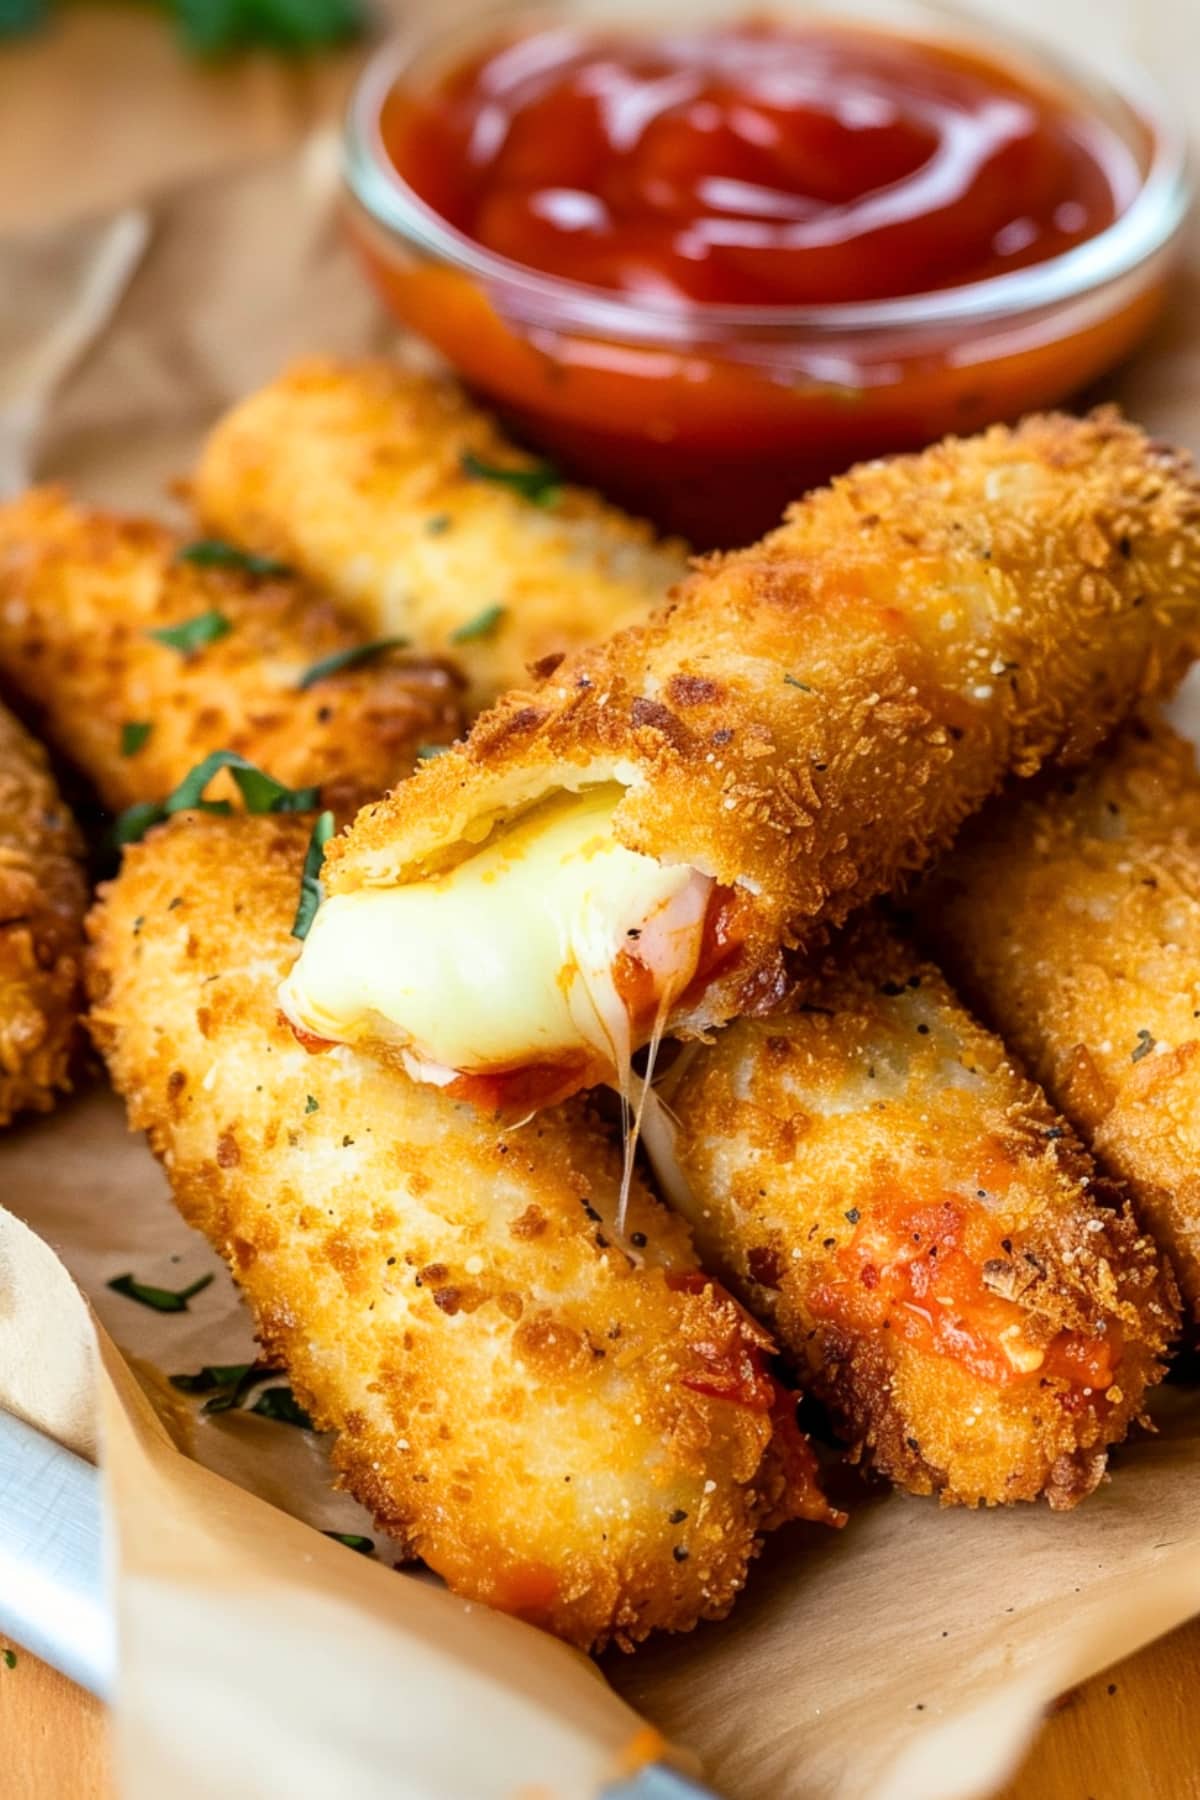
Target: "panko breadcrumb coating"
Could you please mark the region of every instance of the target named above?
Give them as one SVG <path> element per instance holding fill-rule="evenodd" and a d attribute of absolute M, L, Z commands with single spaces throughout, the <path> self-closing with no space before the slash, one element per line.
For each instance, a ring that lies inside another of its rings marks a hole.
<path fill-rule="evenodd" d="M 59 793 L 42 749 L 0 706 L 0 1127 L 22 1110 L 49 1111 L 58 1091 L 68 1086 L 73 1052 L 77 1047 L 84 916 L 88 900 L 81 841 L 74 822 Z"/>
<path fill-rule="evenodd" d="M 664 1091 L 678 1124 L 673 1139 L 664 1118 L 666 1190 L 694 1222 L 700 1253 L 771 1328 L 857 1452 L 908 1490 L 972 1506 L 1046 1497 L 1056 1509 L 1075 1505 L 1100 1481 L 1109 1446 L 1137 1419 L 1178 1317 L 1174 1285 L 1156 1247 L 1037 1088 L 1016 1070 L 999 1041 L 971 1019 L 935 968 L 870 914 L 803 981 L 790 1011 L 731 1025 L 712 1045 L 691 1047 Z"/>
<path fill-rule="evenodd" d="M 320 785 L 323 802 L 344 815 L 410 773 L 422 745 L 446 745 L 461 727 L 459 687 L 449 668 L 390 650 L 299 688 L 300 679 L 316 664 L 365 643 L 364 633 L 338 607 L 286 573 L 196 563 L 180 557 L 188 541 L 150 521 L 75 508 L 58 489 L 40 489 L 0 507 L 0 679 L 36 711 L 50 740 L 84 772 L 113 810 L 164 797 L 210 751 L 226 748 L 250 758 L 288 786 Z M 188 653 L 162 642 L 151 634 L 213 615 L 217 634 Z M 233 784 L 223 775 L 210 791 L 233 798 Z"/>
<path fill-rule="evenodd" d="M 1193 1324 L 1200 1326 L 1200 780 L 1192 746 L 1159 721 L 1136 723 L 1078 776 L 1047 779 L 997 802 L 917 898 L 919 923 L 978 1004 L 1022 1057 L 1109 1169 L 1124 1177 L 1148 1226 L 1172 1255 Z"/>
<path fill-rule="evenodd" d="M 300 818 L 180 815 L 130 851 L 91 918 L 92 1029 L 135 1127 L 146 1129 L 185 1216 L 221 1249 L 250 1303 L 267 1353 L 283 1359 L 318 1424 L 340 1432 L 333 1456 L 345 1482 L 379 1520 L 461 1592 L 536 1621 L 581 1646 L 635 1642 L 653 1628 L 682 1629 L 728 1611 L 764 1529 L 794 1514 L 821 1515 L 808 1449 L 760 1366 L 767 1338 L 698 1268 L 687 1228 L 635 1183 L 623 1251 L 613 1230 L 621 1159 L 580 1104 L 505 1133 L 468 1108 L 343 1052 L 309 1055 L 277 1018 L 274 991 L 297 948 L 290 934 L 309 827 Z"/>
<path fill-rule="evenodd" d="M 472 711 L 527 679 L 527 668 L 548 655 L 593 642 L 648 612 L 686 571 L 683 549 L 589 492 L 556 482 L 534 458 L 516 449 L 452 382 L 388 364 L 312 359 L 296 364 L 276 382 L 243 401 L 213 430 L 192 486 L 196 505 L 211 530 L 289 562 L 348 603 L 370 633 L 403 633 L 422 651 L 454 655 L 468 673 Z M 524 473 L 533 496 L 502 476 Z"/>
<path fill-rule="evenodd" d="M 1082 420 L 1052 415 L 857 469 L 796 507 L 783 527 L 749 549 L 709 561 L 651 621 L 570 657 L 531 690 L 510 694 L 401 793 L 367 808 L 329 851 L 326 882 L 333 897 L 418 882 L 465 858 L 494 826 L 556 792 L 615 782 L 622 791 L 611 825 L 616 842 L 664 863 L 690 865 L 728 890 L 723 930 L 733 952 L 672 1007 L 667 1029 L 686 1035 L 776 1004 L 785 989 L 784 950 L 814 944 L 823 929 L 924 864 L 1011 771 L 1030 774 L 1047 758 L 1079 762 L 1142 695 L 1167 685 L 1200 641 L 1200 490 L 1190 463 L 1107 412 Z"/>

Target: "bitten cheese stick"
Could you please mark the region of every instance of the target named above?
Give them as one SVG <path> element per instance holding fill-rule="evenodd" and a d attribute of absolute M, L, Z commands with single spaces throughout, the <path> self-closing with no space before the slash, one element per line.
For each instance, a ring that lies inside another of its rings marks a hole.
<path fill-rule="evenodd" d="M 89 899 L 79 835 L 48 768 L 45 753 L 0 706 L 0 1127 L 21 1110 L 49 1111 L 58 1090 L 68 1086 L 72 1053 L 77 1046 L 84 914 Z"/>
<path fill-rule="evenodd" d="M 411 772 L 420 746 L 447 744 L 460 728 L 459 692 L 453 673 L 438 663 L 411 660 L 390 648 L 366 655 L 364 634 L 337 607 L 278 568 L 219 560 L 228 550 L 220 544 L 193 546 L 155 523 L 75 508 L 59 490 L 42 488 L 0 508 L 0 677 L 38 711 L 49 739 L 87 774 L 107 805 L 115 810 L 164 797 L 208 753 L 221 748 L 247 755 L 288 786 L 320 785 L 323 803 L 345 814 Z"/>
<path fill-rule="evenodd" d="M 473 711 L 527 679 L 528 664 L 597 639 L 648 612 L 686 571 L 681 545 L 656 541 L 651 529 L 583 490 L 565 485 L 534 458 L 516 450 L 454 384 L 383 363 L 345 363 L 316 359 L 298 364 L 270 386 L 239 404 L 211 435 L 194 480 L 195 504 L 212 529 L 257 550 L 281 557 L 344 599 L 370 633 L 400 633 L 424 651 L 451 654 L 467 672 Z"/>
<path fill-rule="evenodd" d="M 285 1362 L 316 1420 L 340 1433 L 333 1457 L 347 1484 L 379 1520 L 461 1592 L 532 1619 L 580 1645 L 635 1642 L 653 1628 L 683 1629 L 728 1610 L 764 1528 L 796 1513 L 823 1514 L 807 1447 L 761 1366 L 767 1338 L 697 1267 L 687 1228 L 636 1185 L 629 1203 L 627 1254 L 614 1242 L 621 1159 L 580 1104 L 506 1135 L 463 1107 L 364 1058 L 308 1055 L 276 1017 L 274 990 L 297 948 L 291 936 L 308 826 L 295 818 L 180 816 L 131 850 L 91 920 L 93 1030 L 135 1126 L 147 1129 L 185 1215 L 224 1253 L 256 1316 L 264 1347 Z"/>
<path fill-rule="evenodd" d="M 1111 1170 L 1128 1182 L 1143 1218 L 1172 1256 L 1191 1318 L 1200 1325 L 1200 781 L 1192 747 L 1161 723 L 1133 725 L 1080 775 L 1043 780 L 1027 793 L 1004 796 L 917 897 L 920 924 L 969 991 Z"/>
<path fill-rule="evenodd" d="M 1054 1508 L 1070 1507 L 1093 1489 L 1104 1471 L 1106 1447 L 1123 1439 L 1161 1365 L 1177 1314 L 1173 1283 L 1157 1251 L 1038 1089 L 1016 1071 L 999 1041 L 972 1020 L 935 969 L 869 914 L 802 984 L 794 1007 L 770 1018 L 738 1021 L 708 1046 L 689 1047 L 663 1087 L 669 1112 L 656 1114 L 648 1133 L 666 1192 L 694 1223 L 699 1250 L 778 1336 L 845 1436 L 877 1468 L 908 1489 L 968 1505 L 1048 1498 Z"/>
<path fill-rule="evenodd" d="M 418 1075 L 490 1104 L 528 1105 L 620 1071 L 657 1025 L 686 1036 L 777 1003 L 786 982 L 783 955 L 921 865 L 1012 770 L 1029 773 L 1050 756 L 1079 761 L 1144 692 L 1162 687 L 1196 645 L 1200 623 L 1200 497 L 1191 467 L 1108 414 L 1081 421 L 1052 416 L 858 470 L 806 501 L 763 543 L 705 565 L 650 623 L 570 658 L 531 691 L 510 695 L 399 795 L 366 810 L 329 852 L 326 900 L 282 999 L 291 1019 L 315 1037 L 375 1043 Z"/>

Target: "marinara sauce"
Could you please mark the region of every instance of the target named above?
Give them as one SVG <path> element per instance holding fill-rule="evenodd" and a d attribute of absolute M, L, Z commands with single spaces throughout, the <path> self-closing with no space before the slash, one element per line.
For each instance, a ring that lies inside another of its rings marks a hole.
<path fill-rule="evenodd" d="M 660 305 L 722 304 L 791 307 L 889 298 L 969 282 L 1048 259 L 1108 227 L 1138 189 L 1138 172 L 1123 144 L 1104 126 L 1027 87 L 1002 67 L 939 45 L 816 23 L 794 27 L 754 23 L 678 34 L 590 36 L 568 27 L 488 48 L 450 72 L 428 96 L 393 93 L 384 118 L 385 139 L 397 167 L 418 195 L 474 242 L 527 267 Z"/>
<path fill-rule="evenodd" d="M 968 320 L 934 337 L 854 327 L 845 338 L 792 320 L 796 310 L 883 302 L 966 287 L 1056 258 L 1104 232 L 1134 201 L 1146 173 L 1133 144 L 1076 96 L 971 48 L 831 22 L 747 22 L 719 26 L 638 31 L 566 23 L 487 42 L 430 79 L 401 78 L 385 97 L 378 120 L 381 153 L 412 194 L 466 243 L 504 261 L 493 281 L 443 261 L 387 254 L 368 229 L 367 251 L 394 305 L 532 436 L 624 499 L 705 541 L 752 536 L 810 481 L 864 453 L 916 444 L 1057 398 L 1122 352 L 1155 310 L 1162 282 L 1073 322 L 1007 316 L 993 344 Z M 505 282 L 503 266 L 563 283 L 561 322 L 545 285 L 532 309 Z M 579 324 L 588 294 L 630 307 L 631 331 Z M 755 309 L 740 325 L 715 309 Z"/>

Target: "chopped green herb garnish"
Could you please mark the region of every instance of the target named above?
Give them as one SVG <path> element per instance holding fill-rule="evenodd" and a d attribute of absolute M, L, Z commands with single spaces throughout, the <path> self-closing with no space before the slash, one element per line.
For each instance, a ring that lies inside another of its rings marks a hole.
<path fill-rule="evenodd" d="M 1151 1032 L 1145 1028 L 1140 1028 L 1137 1034 L 1137 1045 L 1131 1053 L 1131 1061 L 1136 1063 L 1150 1053 L 1155 1047 L 1156 1041 Z"/>
<path fill-rule="evenodd" d="M 452 522 L 451 514 L 441 513 L 429 517 L 425 523 L 425 530 L 427 534 L 435 536 L 442 535 L 450 529 Z"/>
<path fill-rule="evenodd" d="M 16 1668 L 18 1660 L 17 1653 L 10 1647 L 6 1647 L 2 1653 L 3 1660 L 6 1667 L 11 1670 Z"/>
<path fill-rule="evenodd" d="M 152 826 L 162 821 L 166 816 L 165 805 L 161 802 L 138 802 L 123 811 L 117 818 L 113 827 L 113 837 L 118 847 L 138 842 Z M 227 804 L 223 810 L 229 811 Z M 139 918 L 138 927 L 143 922 Z"/>
<path fill-rule="evenodd" d="M 305 1111 L 306 1115 L 316 1112 L 319 1108 L 319 1103 L 313 1095 L 309 1094 L 306 1097 Z"/>
<path fill-rule="evenodd" d="M 122 757 L 132 757 L 144 746 L 151 734 L 153 726 L 151 721 L 130 721 L 122 724 L 120 742 L 120 753 Z"/>
<path fill-rule="evenodd" d="M 450 745 L 432 744 L 422 744 L 417 747 L 417 759 L 422 762 L 433 760 L 442 755 L 449 749 Z"/>
<path fill-rule="evenodd" d="M 450 633 L 450 642 L 457 643 L 479 640 L 490 636 L 497 628 L 505 616 L 508 608 L 501 604 L 492 604 Z"/>
<path fill-rule="evenodd" d="M 171 1385 L 181 1392 L 195 1394 L 207 1394 L 219 1388 L 235 1386 L 254 1365 L 246 1363 L 231 1365 L 206 1365 L 194 1374 L 183 1373 L 171 1375 L 169 1379 Z"/>
<path fill-rule="evenodd" d="M 47 0 L 0 0 L 0 39 L 31 32 L 45 23 L 49 12 Z"/>
<path fill-rule="evenodd" d="M 232 629 L 231 622 L 216 609 L 211 609 L 179 624 L 150 631 L 147 636 L 185 655 L 189 655 L 227 635 Z"/>
<path fill-rule="evenodd" d="M 161 1313 L 177 1313 L 189 1310 L 188 1302 L 212 1283 L 214 1276 L 209 1272 L 185 1289 L 176 1291 L 139 1282 L 130 1272 L 109 1281 L 107 1285 L 110 1290 Z"/>
<path fill-rule="evenodd" d="M 360 1554 L 369 1555 L 374 1552 L 374 1540 L 362 1534 L 344 1533 L 327 1530 L 322 1534 Z"/>
<path fill-rule="evenodd" d="M 171 10 L 185 50 L 198 57 L 219 57 L 244 49 L 259 48 L 294 54 L 341 42 L 358 35 L 366 24 L 361 0 L 172 0 Z"/>
<path fill-rule="evenodd" d="M 255 576 L 289 577 L 293 572 L 289 565 L 277 559 L 249 552 L 221 540 L 211 539 L 196 541 L 182 548 L 178 553 L 177 560 L 202 567 L 220 567 L 232 569 Z"/>
<path fill-rule="evenodd" d="M 508 487 L 536 505 L 547 507 L 554 506 L 561 494 L 561 477 L 553 465 L 547 461 L 524 467 L 509 467 L 490 463 L 469 450 L 461 456 L 461 468 L 470 477 Z"/>
<path fill-rule="evenodd" d="M 281 1385 L 265 1389 L 248 1410 L 253 1414 L 308 1430 L 315 1430 L 314 1423 L 310 1416 L 295 1398 L 290 1386 Z"/>
<path fill-rule="evenodd" d="M 304 691 L 319 681 L 345 670 L 356 668 L 372 661 L 390 650 L 407 647 L 408 640 L 401 637 L 387 637 L 354 646 L 332 654 L 312 665 L 301 677 L 297 685 L 300 691 Z"/>
<path fill-rule="evenodd" d="M 300 895 L 291 935 L 301 940 L 306 938 L 322 897 L 320 875 L 326 846 L 334 831 L 334 820 L 331 811 L 323 811 L 314 823 L 302 871 Z"/>
<path fill-rule="evenodd" d="M 181 1392 L 210 1395 L 203 1408 L 205 1415 L 215 1415 L 240 1407 L 250 1391 L 265 1380 L 285 1372 L 281 1365 L 261 1360 L 249 1363 L 206 1366 L 194 1375 L 177 1375 L 169 1377 L 171 1384 Z"/>
<path fill-rule="evenodd" d="M 159 802 L 138 802 L 119 815 L 115 823 L 114 834 L 117 844 L 123 846 L 140 840 L 151 826 L 180 811 L 195 809 L 228 816 L 232 809 L 228 801 L 208 801 L 203 798 L 204 788 L 221 769 L 229 770 L 248 811 L 253 814 L 305 812 L 313 810 L 318 803 L 319 791 L 316 787 L 289 788 L 236 753 L 221 750 L 212 752 L 190 771 L 171 794 Z"/>
<path fill-rule="evenodd" d="M 808 694 L 815 694 L 817 690 L 801 680 L 785 672 L 783 679 L 785 684 L 792 686 Z"/>

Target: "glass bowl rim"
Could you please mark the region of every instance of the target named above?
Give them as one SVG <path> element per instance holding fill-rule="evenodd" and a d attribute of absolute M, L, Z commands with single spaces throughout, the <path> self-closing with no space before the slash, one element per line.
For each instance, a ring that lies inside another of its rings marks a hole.
<path fill-rule="evenodd" d="M 1114 71 L 1100 61 L 1086 66 L 1024 31 L 995 27 L 942 0 L 922 0 L 922 11 L 953 24 L 958 38 L 999 54 L 1019 55 L 1044 68 L 1070 92 L 1118 102 L 1148 129 L 1154 149 L 1134 201 L 1102 233 L 1042 263 L 964 284 L 890 299 L 795 306 L 699 302 L 684 306 L 656 303 L 546 273 L 492 252 L 452 225 L 412 190 L 388 157 L 379 123 L 387 94 L 413 59 L 453 34 L 478 41 L 500 23 L 517 25 L 562 19 L 562 4 L 497 7 L 434 28 L 416 22 L 394 34 L 367 59 L 348 100 L 342 137 L 341 172 L 349 192 L 375 226 L 504 294 L 505 305 L 530 321 L 567 325 L 633 342 L 694 341 L 734 335 L 828 337 L 886 330 L 925 332 L 954 323 L 1001 321 L 1081 298 L 1136 271 L 1170 243 L 1187 215 L 1193 193 L 1186 130 L 1156 82 L 1136 63 Z M 852 8 L 835 16 L 839 23 L 879 25 Z"/>

